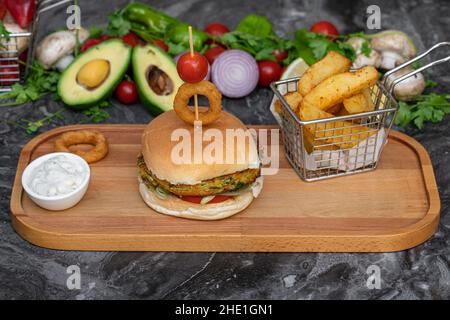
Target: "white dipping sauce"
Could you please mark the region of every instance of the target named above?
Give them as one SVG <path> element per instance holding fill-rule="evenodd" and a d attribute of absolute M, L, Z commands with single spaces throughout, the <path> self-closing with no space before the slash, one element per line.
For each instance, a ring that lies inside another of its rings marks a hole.
<path fill-rule="evenodd" d="M 29 186 L 38 195 L 49 197 L 53 197 L 68 194 L 80 187 L 86 177 L 86 173 L 82 165 L 71 159 L 63 155 L 58 155 L 47 160 L 37 167 L 32 171 Z"/>

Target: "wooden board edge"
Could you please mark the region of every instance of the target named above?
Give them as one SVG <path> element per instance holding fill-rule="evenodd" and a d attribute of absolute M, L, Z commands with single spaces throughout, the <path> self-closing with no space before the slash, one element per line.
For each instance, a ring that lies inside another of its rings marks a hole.
<path fill-rule="evenodd" d="M 19 217 L 13 216 L 12 221 L 13 227 L 22 238 L 34 245 L 48 249 L 76 251 L 151 251 L 158 252 L 162 251 L 185 252 L 352 252 L 356 253 L 371 252 L 393 252 L 402 251 L 419 245 L 426 241 L 434 234 L 439 222 L 439 216 L 422 224 L 421 228 L 406 232 L 401 231 L 395 234 L 391 232 L 388 234 L 371 236 L 363 235 L 347 236 L 299 235 L 295 236 L 275 235 L 229 235 L 221 237 L 206 234 L 200 235 L 124 235 L 88 235 L 55 233 L 37 228 L 25 221 L 27 217 Z M 213 242 L 208 240 L 213 238 L 221 245 L 219 247 Z M 76 244 L 73 239 L 77 239 Z"/>

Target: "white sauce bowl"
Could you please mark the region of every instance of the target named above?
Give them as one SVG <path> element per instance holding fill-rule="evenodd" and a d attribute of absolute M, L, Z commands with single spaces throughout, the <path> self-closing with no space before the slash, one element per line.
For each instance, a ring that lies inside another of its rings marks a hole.
<path fill-rule="evenodd" d="M 32 200 L 39 206 L 45 209 L 55 211 L 64 210 L 74 206 L 82 199 L 86 192 L 90 181 L 90 168 L 87 162 L 79 156 L 71 153 L 57 152 L 53 153 L 50 153 L 40 157 L 31 162 L 25 169 L 22 175 L 22 184 L 23 188 L 30 198 Z M 59 156 L 62 155 L 79 164 L 80 164 L 85 172 L 85 176 L 79 187 L 69 193 L 61 195 L 48 197 L 49 196 L 43 196 L 35 193 L 30 186 L 31 181 L 31 176 L 35 169 L 44 162 L 56 156 Z"/>

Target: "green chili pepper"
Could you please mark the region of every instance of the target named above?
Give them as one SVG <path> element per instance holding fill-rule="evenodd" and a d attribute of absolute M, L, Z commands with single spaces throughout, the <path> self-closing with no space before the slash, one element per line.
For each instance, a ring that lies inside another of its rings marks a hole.
<path fill-rule="evenodd" d="M 169 27 L 165 35 L 166 40 L 173 43 L 182 45 L 189 48 L 189 40 L 188 25 L 184 23 L 177 23 L 179 24 L 174 24 Z M 193 36 L 193 43 L 195 51 L 200 51 L 204 43 L 208 40 L 208 36 L 203 32 L 197 29 L 193 28 L 192 32 Z"/>
<path fill-rule="evenodd" d="M 147 31 L 153 34 L 157 34 L 162 37 L 166 32 L 168 27 L 173 24 L 181 23 L 175 19 L 144 4 L 140 3 L 130 3 L 126 8 L 124 12 L 126 19 L 133 23 L 138 23 L 146 27 Z"/>

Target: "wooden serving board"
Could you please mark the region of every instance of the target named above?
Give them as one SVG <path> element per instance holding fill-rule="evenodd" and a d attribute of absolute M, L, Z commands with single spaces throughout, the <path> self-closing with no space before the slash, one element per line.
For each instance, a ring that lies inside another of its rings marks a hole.
<path fill-rule="evenodd" d="M 49 248 L 67 250 L 156 251 L 288 252 L 380 252 L 397 251 L 416 246 L 431 237 L 439 223 L 440 201 L 430 159 L 422 145 L 406 135 L 392 131 L 378 168 L 371 172 L 311 183 L 302 182 L 289 165 L 280 147 L 280 169 L 277 175 L 266 176 L 262 193 L 246 210 L 228 219 L 216 221 L 195 221 L 161 215 L 146 206 L 139 194 L 136 173 L 136 157 L 140 151 L 140 137 L 145 125 L 78 125 L 58 128 L 36 137 L 23 148 L 19 161 L 11 201 L 12 222 L 15 229 L 23 238 L 36 245 Z M 35 205 L 22 190 L 21 175 L 28 163 L 39 156 L 53 151 L 53 144 L 56 137 L 63 132 L 78 129 L 94 129 L 102 131 L 110 141 L 110 152 L 106 158 L 91 166 L 91 181 L 84 199 L 73 208 L 59 212 L 46 211 Z"/>

